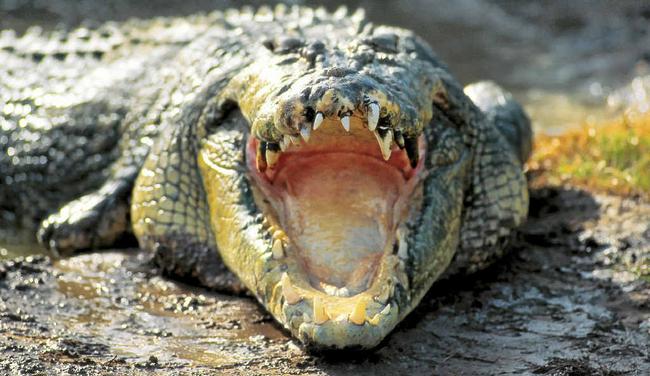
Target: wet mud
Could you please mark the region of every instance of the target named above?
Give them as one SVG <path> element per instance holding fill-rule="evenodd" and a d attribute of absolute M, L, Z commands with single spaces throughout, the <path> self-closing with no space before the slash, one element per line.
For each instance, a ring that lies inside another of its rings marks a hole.
<path fill-rule="evenodd" d="M 650 373 L 650 282 L 631 272 L 631 265 L 647 263 L 650 258 L 650 205 L 638 200 L 596 195 L 567 188 L 543 188 L 532 191 L 531 217 L 512 246 L 510 255 L 497 265 L 475 276 L 439 281 L 413 313 L 375 351 L 364 353 L 330 354 L 309 354 L 288 336 L 252 298 L 221 295 L 165 278 L 150 264 L 147 255 L 135 249 L 95 252 L 56 261 L 41 255 L 6 260 L 0 264 L 0 373 L 15 375 L 84 374 L 190 375 L 225 374 L 283 374 L 392 375 L 408 372 L 414 374 L 463 374 L 644 375 Z"/>

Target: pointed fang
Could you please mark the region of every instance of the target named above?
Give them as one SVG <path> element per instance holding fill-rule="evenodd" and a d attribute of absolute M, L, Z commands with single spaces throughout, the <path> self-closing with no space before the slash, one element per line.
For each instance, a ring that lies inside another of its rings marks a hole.
<path fill-rule="evenodd" d="M 290 136 L 286 135 L 284 135 L 282 140 L 280 143 L 279 142 L 281 151 L 286 151 L 290 145 L 291 144 L 291 140 Z"/>
<path fill-rule="evenodd" d="M 301 135 L 305 142 L 308 142 L 310 137 L 311 132 L 311 128 L 308 126 L 303 126 L 300 131 Z"/>
<path fill-rule="evenodd" d="M 272 169 L 276 165 L 280 155 L 281 146 L 279 144 L 275 143 L 267 143 L 267 145 L 265 153 L 265 157 L 267 164 L 268 167 Z"/>
<path fill-rule="evenodd" d="M 358 299 L 357 303 L 349 317 L 349 320 L 353 323 L 357 325 L 364 325 L 366 318 L 366 311 L 367 301 L 364 299 Z"/>
<path fill-rule="evenodd" d="M 378 141 L 382 156 L 385 161 L 389 160 L 392 152 L 391 149 L 393 137 L 393 131 L 389 128 L 383 136 L 379 132 L 375 132 L 376 139 Z"/>
<path fill-rule="evenodd" d="M 289 277 L 286 273 L 283 273 L 280 283 L 281 283 L 283 294 L 286 302 L 291 305 L 299 302 L 302 298 L 298 293 L 291 283 Z"/>
<path fill-rule="evenodd" d="M 319 128 L 323 121 L 323 114 L 320 112 L 318 112 L 315 116 L 313 124 L 313 129 L 315 130 Z"/>
<path fill-rule="evenodd" d="M 341 118 L 341 122 L 344 129 L 348 132 L 350 131 L 350 120 L 349 116 L 345 116 Z"/>
<path fill-rule="evenodd" d="M 373 318 L 369 319 L 368 322 L 370 324 L 374 326 L 375 326 L 379 325 L 381 319 L 381 315 L 378 313 L 374 315 Z"/>
<path fill-rule="evenodd" d="M 368 120 L 368 129 L 373 132 L 376 128 L 379 120 L 380 106 L 376 103 L 372 103 L 368 105 L 368 112 L 367 116 Z"/>
<path fill-rule="evenodd" d="M 256 166 L 259 172 L 265 172 L 267 168 L 266 152 L 267 148 L 267 143 L 263 141 L 259 141 L 257 148 L 256 157 Z"/>
<path fill-rule="evenodd" d="M 322 324 L 326 322 L 330 319 L 329 315 L 323 303 L 319 296 L 315 296 L 313 300 L 313 319 L 315 324 Z"/>
<path fill-rule="evenodd" d="M 282 258 L 284 255 L 284 248 L 281 241 L 276 239 L 273 244 L 272 249 L 272 254 L 273 258 L 277 260 Z"/>

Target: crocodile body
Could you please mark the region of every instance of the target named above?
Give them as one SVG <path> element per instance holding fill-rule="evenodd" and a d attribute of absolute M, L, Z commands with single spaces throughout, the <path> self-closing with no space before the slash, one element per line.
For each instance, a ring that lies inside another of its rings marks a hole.
<path fill-rule="evenodd" d="M 408 30 L 372 25 L 359 13 L 280 7 L 224 12 L 188 17 L 109 23 L 98 28 L 44 34 L 33 28 L 20 38 L 8 30 L 0 34 L 0 196 L 0 221 L 34 227 L 40 242 L 53 251 L 62 252 L 109 247 L 126 234 L 135 234 L 141 247 L 155 253 L 158 264 L 170 274 L 193 279 L 210 288 L 228 291 L 248 289 L 283 326 L 304 343 L 319 348 L 369 348 L 376 345 L 412 310 L 434 281 L 444 276 L 480 270 L 502 255 L 512 232 L 526 217 L 528 197 L 522 166 L 530 151 L 531 134 L 528 120 L 519 105 L 493 83 L 478 83 L 463 89 L 425 43 Z"/>

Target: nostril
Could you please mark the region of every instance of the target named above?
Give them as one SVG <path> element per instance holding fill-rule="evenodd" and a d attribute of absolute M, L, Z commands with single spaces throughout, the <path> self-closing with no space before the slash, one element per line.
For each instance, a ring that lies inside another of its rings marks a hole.
<path fill-rule="evenodd" d="M 274 41 L 271 39 L 267 39 L 269 38 L 265 39 L 261 42 L 263 46 L 272 52 L 274 51 L 276 47 Z"/>
<path fill-rule="evenodd" d="M 353 75 L 357 72 L 356 71 L 343 67 L 330 67 L 332 68 L 328 68 L 323 71 L 322 75 L 326 77 L 337 77 L 339 78 L 344 77 L 349 75 Z"/>

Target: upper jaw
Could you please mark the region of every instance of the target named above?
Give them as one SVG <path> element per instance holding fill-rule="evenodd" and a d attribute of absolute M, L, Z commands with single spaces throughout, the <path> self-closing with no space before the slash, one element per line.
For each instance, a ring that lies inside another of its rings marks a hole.
<path fill-rule="evenodd" d="M 406 171 L 414 169 L 420 160 L 418 134 L 409 128 L 407 134 L 405 127 L 391 125 L 386 111 L 376 99 L 365 98 L 363 104 L 344 106 L 337 110 L 335 115 L 326 115 L 335 111 L 322 109 L 323 105 L 317 111 L 311 108 L 303 109 L 305 119 L 295 131 L 286 130 L 267 138 L 263 133 L 268 126 L 262 125 L 258 122 L 253 125 L 253 133 L 257 141 L 255 158 L 257 171 L 266 172 L 267 168 L 273 169 L 278 161 L 281 154 L 304 144 L 308 145 L 311 151 L 326 150 L 349 151 L 361 152 L 393 163 L 399 159 L 391 158 L 394 151 L 398 148 L 405 151 L 404 156 L 408 158 L 407 163 L 410 167 L 396 166 Z M 362 122 L 367 132 L 352 132 L 352 124 Z M 338 134 L 340 136 L 354 136 L 345 138 L 343 143 L 329 136 Z M 374 138 L 377 147 L 367 148 L 369 138 Z M 312 138 L 325 135 L 330 139 L 323 142 L 323 137 L 314 142 L 309 142 Z M 384 110 L 384 118 L 379 116 Z M 356 147 L 361 147 L 366 150 L 361 151 Z M 330 92 L 329 97 L 336 96 Z"/>
<path fill-rule="evenodd" d="M 302 139 L 306 141 L 329 120 L 337 121 L 341 129 L 349 130 L 353 120 L 356 116 L 365 124 L 370 134 L 374 136 L 384 159 L 389 159 L 393 143 L 408 152 L 413 166 L 417 165 L 417 139 L 432 116 L 432 97 L 437 93 L 433 81 L 418 77 L 415 81 L 412 77 L 404 81 L 397 81 L 407 70 L 399 74 L 393 71 L 389 74 L 379 67 L 375 71 L 355 72 L 345 68 L 330 67 L 297 73 L 293 71 L 268 73 L 281 67 L 260 67 L 253 65 L 228 85 L 236 88 L 226 91 L 233 101 L 240 103 L 240 109 L 251 125 L 251 134 L 260 141 L 260 159 L 259 169 L 265 169 L 265 162 L 273 163 L 275 153 L 285 150 Z M 406 90 L 403 85 L 414 85 Z"/>

